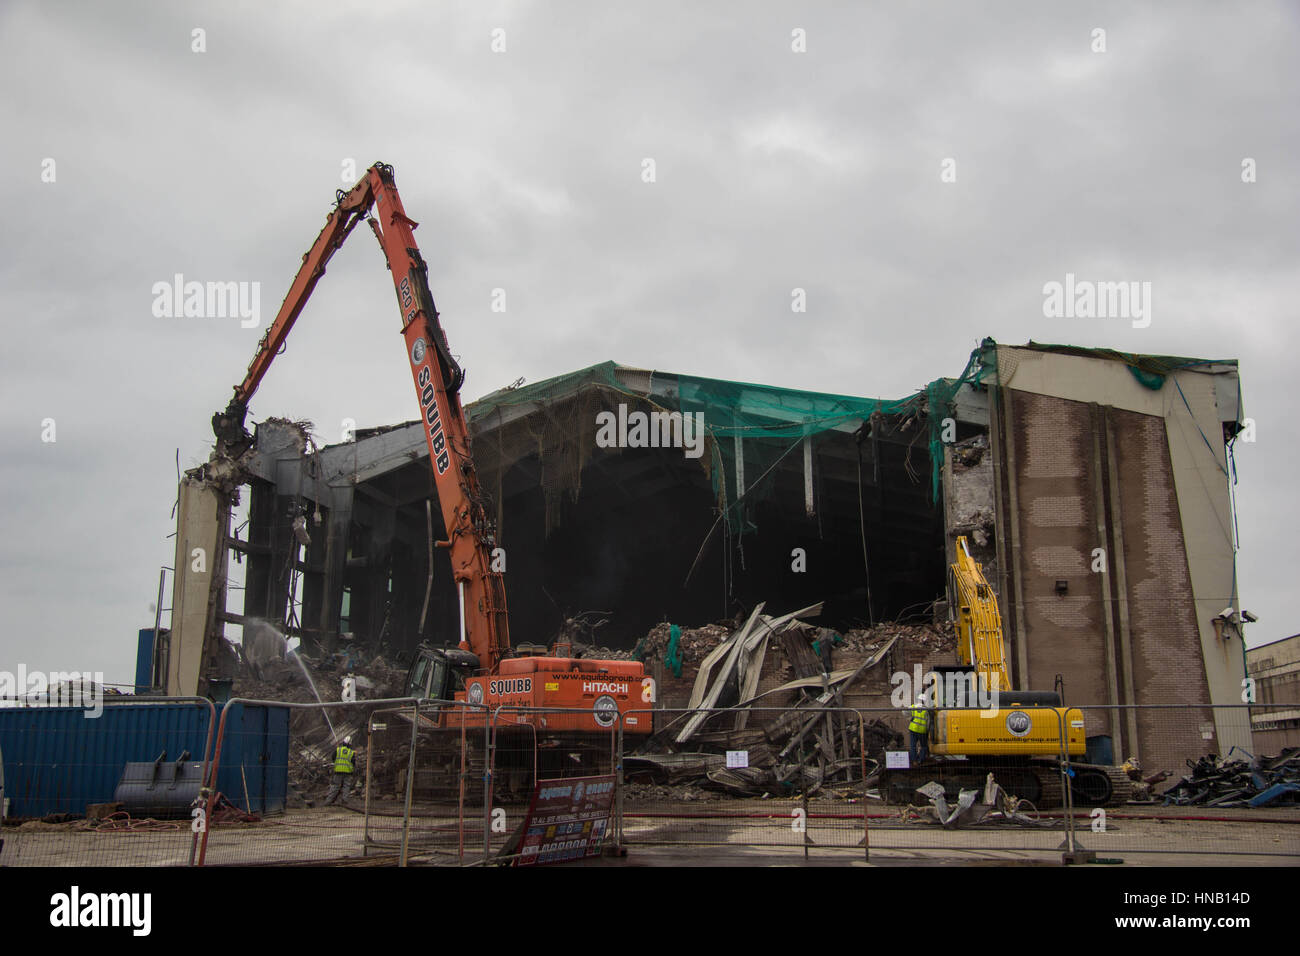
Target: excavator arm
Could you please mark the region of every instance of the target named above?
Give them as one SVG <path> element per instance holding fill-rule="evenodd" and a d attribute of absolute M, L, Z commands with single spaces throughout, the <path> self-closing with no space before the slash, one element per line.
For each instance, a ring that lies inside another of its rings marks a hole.
<path fill-rule="evenodd" d="M 987 687 L 1007 691 L 1011 686 L 1003 649 L 1000 613 L 996 596 L 978 564 L 971 555 L 966 538 L 960 535 L 956 541 L 956 561 L 951 565 L 950 572 L 956 604 L 957 644 L 959 660 L 962 665 L 974 666 Z"/>
<path fill-rule="evenodd" d="M 228 457 L 237 457 L 251 446 L 253 440 L 244 427 L 248 405 L 275 357 L 280 353 L 289 333 L 333 255 L 342 245 L 358 222 L 367 217 L 376 198 L 370 172 L 349 191 L 338 190 L 335 207 L 309 251 L 303 255 L 302 264 L 275 318 L 260 341 L 243 381 L 235 387 L 234 394 L 225 411 L 216 413 L 211 423 L 218 442 L 218 453 Z"/>
<path fill-rule="evenodd" d="M 465 376 L 449 349 L 428 284 L 427 268 L 412 234 L 418 224 L 406 216 L 390 165 L 375 163 L 351 190 L 338 192 L 334 209 L 304 259 L 276 316 L 259 343 L 248 370 L 225 411 L 212 416 L 218 454 L 234 458 L 250 448 L 253 440 L 244 426 L 248 405 L 332 257 L 363 218 L 367 221 L 384 252 L 401 311 L 405 350 L 418 400 L 447 537 L 439 546 L 448 549 L 460 603 L 460 646 L 477 654 L 480 667 L 492 672 L 510 647 L 503 576 L 491 569 L 495 538 L 472 460 L 468 427 L 458 393 Z"/>

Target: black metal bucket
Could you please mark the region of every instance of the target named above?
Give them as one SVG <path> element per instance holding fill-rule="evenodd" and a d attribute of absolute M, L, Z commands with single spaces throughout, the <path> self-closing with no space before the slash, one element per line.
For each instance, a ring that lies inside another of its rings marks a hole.
<path fill-rule="evenodd" d="M 134 817 L 171 818 L 190 816 L 193 803 L 198 798 L 202 785 L 202 763 L 188 760 L 190 753 L 185 750 L 176 761 L 168 761 L 166 751 L 152 762 L 126 762 L 114 794 L 114 801 L 122 803 L 124 809 Z"/>

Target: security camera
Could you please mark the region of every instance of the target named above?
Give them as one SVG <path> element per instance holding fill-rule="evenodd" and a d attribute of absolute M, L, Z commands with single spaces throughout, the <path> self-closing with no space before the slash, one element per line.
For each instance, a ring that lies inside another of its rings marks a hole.
<path fill-rule="evenodd" d="M 1236 613 L 1234 607 L 1228 606 L 1215 616 L 1226 621 L 1232 621 Z"/>
<path fill-rule="evenodd" d="M 1242 612 L 1242 616 L 1245 621 L 1251 623 L 1258 621 L 1258 617 L 1249 611 L 1243 610 Z"/>

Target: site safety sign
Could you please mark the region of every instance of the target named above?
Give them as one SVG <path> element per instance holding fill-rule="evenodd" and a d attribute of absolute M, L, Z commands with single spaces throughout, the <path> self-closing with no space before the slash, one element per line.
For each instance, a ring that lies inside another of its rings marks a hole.
<path fill-rule="evenodd" d="M 516 866 L 563 862 L 599 855 L 609 829 L 615 785 L 614 775 L 595 776 L 544 780 L 539 781 L 530 805 L 519 856 L 515 861 Z"/>

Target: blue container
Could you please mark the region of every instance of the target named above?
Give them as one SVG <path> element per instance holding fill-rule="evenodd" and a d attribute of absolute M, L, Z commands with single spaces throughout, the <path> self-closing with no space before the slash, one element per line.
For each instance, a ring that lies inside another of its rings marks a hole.
<path fill-rule="evenodd" d="M 1110 766 L 1114 765 L 1113 744 L 1111 735 L 1094 735 L 1086 738 L 1086 746 L 1085 761 L 1090 764 Z"/>
<path fill-rule="evenodd" d="M 39 817 L 54 813 L 84 814 L 88 804 L 111 802 L 126 763 L 152 761 L 165 751 L 173 762 L 187 749 L 192 760 L 203 761 L 209 722 L 209 708 L 193 703 L 160 697 L 121 701 L 105 700 L 102 715 L 88 718 L 83 708 L 59 707 L 0 708 L 0 750 L 4 753 L 6 790 L 10 817 Z M 285 708 L 235 705 L 229 716 L 217 787 L 241 808 L 250 803 L 252 812 L 273 813 L 284 810 L 287 784 L 289 710 Z"/>
<path fill-rule="evenodd" d="M 139 629 L 136 670 L 135 687 L 135 694 L 147 694 L 153 689 L 153 662 L 155 642 L 155 633 L 153 628 Z"/>
<path fill-rule="evenodd" d="M 287 791 L 290 708 L 235 704 L 230 705 L 218 773 L 218 788 L 236 805 L 251 812 L 265 814 L 282 812 L 285 808 Z"/>

